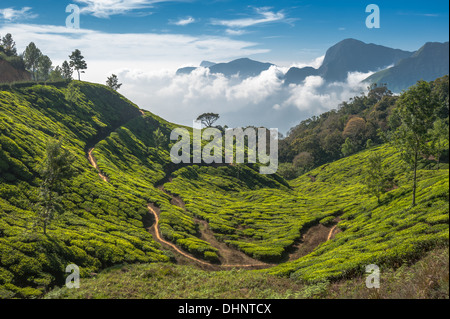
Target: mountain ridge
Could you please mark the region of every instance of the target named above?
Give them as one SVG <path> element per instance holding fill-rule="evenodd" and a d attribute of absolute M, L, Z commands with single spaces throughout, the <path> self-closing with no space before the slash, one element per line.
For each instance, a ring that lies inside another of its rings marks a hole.
<path fill-rule="evenodd" d="M 387 83 L 391 90 L 398 92 L 409 87 L 421 79 L 430 81 L 442 76 L 448 74 L 448 58 L 444 59 L 448 54 L 448 42 L 442 43 L 438 42 L 426 43 L 415 52 L 392 48 L 372 43 L 368 43 L 348 37 L 332 46 L 327 50 L 321 66 L 317 68 L 309 66 L 301 68 L 291 66 L 282 79 L 285 85 L 300 84 L 309 76 L 319 76 L 328 82 L 344 82 L 350 72 L 366 73 L 371 72 L 377 72 L 363 81 L 369 84 L 375 83 L 379 85 Z M 242 79 L 256 76 L 275 64 L 269 63 L 264 63 L 246 58 L 241 58 L 225 63 L 215 63 L 203 61 L 200 66 L 209 69 L 212 74 L 222 74 L 227 77 L 239 74 Z M 193 66 L 177 69 L 176 75 L 189 74 L 198 68 Z"/>
<path fill-rule="evenodd" d="M 436 78 L 449 74 L 449 62 L 448 58 L 449 54 L 449 42 L 428 42 L 413 54 L 409 57 L 401 60 L 393 66 L 389 68 L 376 73 L 364 80 L 364 81 L 369 83 L 386 84 L 392 91 L 399 92 L 406 89 L 420 80 L 430 81 Z M 436 63 L 436 61 L 440 61 L 440 63 Z"/>

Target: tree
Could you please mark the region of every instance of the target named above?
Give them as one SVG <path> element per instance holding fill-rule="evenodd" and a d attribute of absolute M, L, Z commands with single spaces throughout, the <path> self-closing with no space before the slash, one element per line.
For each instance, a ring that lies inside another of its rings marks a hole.
<path fill-rule="evenodd" d="M 165 136 L 164 135 L 159 128 L 153 132 L 153 136 L 155 144 L 155 147 L 158 148 L 164 146 L 166 143 L 167 145 L 167 137 Z"/>
<path fill-rule="evenodd" d="M 198 115 L 197 121 L 201 121 L 202 124 L 207 127 L 210 127 L 220 118 L 219 114 L 213 113 L 204 113 L 199 116 Z"/>
<path fill-rule="evenodd" d="M 112 89 L 117 91 L 122 85 L 122 84 L 118 82 L 118 78 L 117 75 L 113 74 L 109 77 L 108 77 L 106 82 L 107 86 L 111 88 Z"/>
<path fill-rule="evenodd" d="M 42 180 L 40 188 L 38 204 L 38 222 L 42 225 L 44 234 L 46 234 L 48 224 L 49 224 L 54 217 L 56 213 L 60 211 L 60 194 L 63 188 L 64 181 L 74 175 L 74 171 L 72 165 L 74 159 L 72 155 L 69 151 L 62 147 L 62 142 L 54 139 L 50 139 L 47 144 L 45 157 L 39 169 L 39 172 Z"/>
<path fill-rule="evenodd" d="M 0 45 L 7 56 L 15 56 L 17 55 L 17 51 L 15 45 L 15 43 L 10 33 L 7 33 L 1 40 L 1 45 Z"/>
<path fill-rule="evenodd" d="M 398 100 L 396 109 L 394 111 L 394 116 L 398 118 L 400 126 L 394 131 L 392 141 L 393 143 L 401 152 L 403 160 L 411 166 L 413 173 L 412 206 L 416 206 L 417 168 L 419 159 L 419 155 L 426 155 L 429 151 L 428 143 L 430 139 L 429 131 L 433 124 L 437 107 L 436 99 L 434 97 L 430 83 L 423 81 L 419 81 L 407 91 L 402 94 Z"/>
<path fill-rule="evenodd" d="M 343 136 L 344 138 L 348 138 L 349 137 L 355 144 L 355 142 L 359 144 L 361 142 L 365 132 L 366 127 L 366 123 L 364 119 L 360 117 L 355 116 L 350 119 L 347 123 L 345 127 L 343 132 Z"/>
<path fill-rule="evenodd" d="M 37 72 L 39 81 L 40 80 L 47 81 L 49 78 L 50 72 L 52 68 L 52 62 L 50 58 L 46 55 L 41 55 L 38 62 L 38 70 Z"/>
<path fill-rule="evenodd" d="M 308 171 L 314 167 L 314 158 L 312 154 L 308 152 L 301 152 L 294 158 L 293 163 L 294 167 L 298 169 L 300 169 L 304 172 Z"/>
<path fill-rule="evenodd" d="M 438 119 L 433 123 L 433 128 L 429 130 L 429 132 L 431 139 L 430 148 L 430 152 L 435 158 L 438 164 L 437 168 L 439 171 L 440 162 L 440 158 L 449 147 L 449 127 L 442 119 Z"/>
<path fill-rule="evenodd" d="M 364 181 L 365 183 L 367 192 L 377 197 L 377 200 L 380 204 L 380 199 L 382 194 L 386 192 L 387 187 L 389 186 L 389 182 L 384 171 L 385 169 L 382 163 L 382 157 L 377 153 L 373 153 L 368 160 L 368 166 L 366 172 L 366 176 Z"/>
<path fill-rule="evenodd" d="M 67 80 L 72 80 L 73 69 L 71 67 L 67 61 L 64 61 L 61 66 L 61 70 L 63 78 Z"/>
<path fill-rule="evenodd" d="M 37 72 L 39 64 L 40 59 L 42 55 L 41 51 L 39 50 L 33 42 L 31 42 L 26 48 L 24 52 L 23 58 L 24 60 L 26 69 L 30 71 L 32 74 L 34 80 L 37 81 L 38 76 Z"/>
<path fill-rule="evenodd" d="M 74 50 L 70 56 L 69 55 L 70 61 L 70 67 L 74 68 L 74 70 L 76 70 L 78 74 L 78 80 L 80 80 L 80 74 L 82 71 L 87 69 L 87 65 L 85 61 L 83 56 L 81 55 L 81 51 L 77 49 L 75 51 Z"/>
<path fill-rule="evenodd" d="M 62 70 L 61 67 L 57 66 L 56 67 L 56 68 L 50 72 L 49 76 L 49 80 L 51 81 L 55 81 L 64 80 L 64 78 L 62 74 Z"/>
<path fill-rule="evenodd" d="M 357 149 L 353 142 L 349 139 L 351 138 L 347 138 L 341 148 L 341 151 L 344 157 L 351 155 L 355 153 Z"/>

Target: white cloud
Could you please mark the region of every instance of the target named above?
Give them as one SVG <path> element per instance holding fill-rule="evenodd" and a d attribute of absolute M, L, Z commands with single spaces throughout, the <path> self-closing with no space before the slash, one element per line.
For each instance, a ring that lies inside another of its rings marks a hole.
<path fill-rule="evenodd" d="M 226 32 L 231 35 L 240 35 L 244 33 L 239 29 L 241 29 L 257 25 L 270 23 L 284 21 L 288 22 L 285 15 L 282 11 L 277 12 L 269 11 L 272 8 L 264 7 L 262 8 L 255 8 L 257 15 L 256 17 L 243 18 L 239 19 L 226 20 L 212 19 L 211 24 L 220 26 L 224 26 L 228 28 Z"/>
<path fill-rule="evenodd" d="M 31 7 L 23 7 L 23 8 L 19 10 L 15 10 L 14 8 L 8 8 L 0 9 L 0 16 L 1 18 L 10 22 L 21 19 L 21 20 L 28 19 L 32 19 L 37 17 L 37 14 L 35 14 L 31 13 Z"/>
<path fill-rule="evenodd" d="M 108 18 L 113 15 L 126 14 L 136 10 L 140 10 L 152 8 L 154 7 L 154 4 L 165 2 L 184 1 L 182 0 L 75 0 L 75 2 L 85 5 L 85 6 L 81 8 L 81 13 L 90 14 L 96 17 L 101 18 Z"/>
<path fill-rule="evenodd" d="M 326 55 L 323 55 L 316 58 L 311 61 L 304 63 L 295 63 L 291 66 L 295 67 L 300 68 L 308 67 L 312 67 L 318 69 L 322 64 L 324 60 L 325 56 Z"/>
<path fill-rule="evenodd" d="M 233 36 L 239 36 L 247 33 L 247 31 L 243 30 L 226 29 L 226 34 Z"/>
<path fill-rule="evenodd" d="M 185 26 L 193 23 L 197 21 L 195 19 L 191 17 L 186 17 L 188 18 L 181 19 L 177 21 L 173 22 L 169 22 L 172 24 L 179 26 Z"/>
<path fill-rule="evenodd" d="M 206 112 L 220 113 L 221 117 L 219 124 L 233 127 L 251 125 L 261 125 L 271 128 L 277 128 L 283 133 L 306 118 L 338 107 L 339 103 L 366 91 L 366 86 L 359 82 L 371 74 L 350 73 L 346 82 L 327 83 L 319 76 L 308 77 L 302 84 L 285 86 L 282 79 L 287 69 L 273 66 L 268 70 L 263 72 L 258 76 L 242 80 L 236 77 L 227 78 L 220 74 L 211 74 L 207 68 L 199 68 L 187 75 L 175 76 L 173 72 L 166 71 L 160 72 L 145 72 L 127 69 L 122 70 L 117 73 L 124 85 L 121 91 L 139 105 L 173 122 L 186 125 L 192 125 L 192 121 L 200 114 Z"/>
<path fill-rule="evenodd" d="M 71 29 L 61 26 L 53 26 L 22 24 L 0 25 L 0 34 L 12 33 L 14 37 L 19 52 L 23 52 L 25 48 L 30 42 L 34 42 L 42 51 L 52 59 L 55 65 L 60 64 L 76 49 L 80 49 L 88 64 L 88 68 L 83 78 L 88 81 L 104 83 L 107 75 L 118 68 L 137 69 L 141 70 L 170 69 L 174 71 L 181 65 L 190 63 L 198 65 L 199 61 L 205 60 L 216 61 L 224 61 L 260 53 L 268 53 L 266 49 L 255 48 L 258 43 L 230 39 L 226 37 L 208 36 L 192 36 L 180 34 L 162 34 L 148 33 L 138 34 L 130 33 L 126 34 L 108 33 L 84 29 Z"/>

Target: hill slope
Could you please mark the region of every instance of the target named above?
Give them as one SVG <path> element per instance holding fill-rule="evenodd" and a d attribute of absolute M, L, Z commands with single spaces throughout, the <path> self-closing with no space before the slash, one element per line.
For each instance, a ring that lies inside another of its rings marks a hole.
<path fill-rule="evenodd" d="M 371 83 L 385 83 L 393 92 L 400 92 L 415 84 L 419 80 L 431 81 L 437 78 L 449 74 L 449 42 L 443 43 L 427 43 L 411 56 L 401 60 L 394 66 L 385 70 L 375 73 L 364 81 Z"/>
<path fill-rule="evenodd" d="M 227 259 L 222 245 L 265 263 L 263 274 L 293 277 L 305 282 L 341 279 L 362 274 L 365 264 L 372 263 L 393 267 L 406 261 L 413 261 L 435 247 L 448 245 L 448 169 L 432 170 L 422 164 L 420 168 L 416 208 L 409 208 L 411 181 L 395 150 L 386 146 L 373 148 L 315 169 L 288 184 L 281 177 L 260 175 L 254 167 L 244 165 L 200 166 L 179 167 L 170 162 L 169 150 L 173 142 L 161 142 L 155 134 L 157 128 L 167 138 L 175 125 L 139 108 L 118 93 L 100 85 L 74 81 L 70 84 L 62 82 L 46 86 L 27 84 L 0 87 L 0 297 L 39 297 L 51 287 L 64 285 L 66 265 L 73 263 L 79 265 L 83 279 L 110 266 L 127 263 L 167 263 L 180 260 L 176 252 L 166 250 L 147 229 L 154 223 L 146 206 L 153 205 L 159 212 L 159 231 L 166 240 L 199 259 L 207 260 L 213 269 L 219 269 L 217 263 Z M 64 145 L 75 157 L 76 177 L 66 183 L 63 193 L 62 213 L 49 225 L 47 237 L 35 226 L 36 216 L 35 208 L 40 182 L 37 168 L 42 160 L 47 139 L 52 136 L 64 138 Z M 365 192 L 362 182 L 368 156 L 373 153 L 381 154 L 395 185 L 379 202 Z M 330 230 L 323 240 L 310 240 L 311 231 L 325 228 Z M 165 276 L 164 267 L 151 266 L 149 276 Z M 104 179 L 99 178 L 98 172 L 87 159 L 88 152 L 92 154 Z M 153 274 L 157 267 L 164 270 Z M 233 276 L 233 270 L 223 276 Z"/>
<path fill-rule="evenodd" d="M 164 236 L 189 253 L 203 259 L 217 259 L 216 250 L 209 242 L 199 239 L 199 225 L 195 223 L 193 214 L 178 207 L 159 185 L 176 168 L 170 160 L 168 138 L 175 125 L 139 108 L 118 93 L 102 85 L 74 81 L 70 84 L 61 82 L 46 86 L 27 83 L 0 86 L 0 286 L 0 297 L 28 297 L 39 296 L 51 286 L 64 284 L 65 268 L 68 264 L 75 263 L 81 268 L 83 277 L 115 264 L 142 262 L 169 262 L 174 256 L 159 244 L 147 230 L 154 222 L 146 207 L 150 202 L 160 210 L 160 229 Z M 64 145 L 75 157 L 76 176 L 67 182 L 63 191 L 62 212 L 48 227 L 48 235 L 43 235 L 41 229 L 36 226 L 36 204 L 41 183 L 38 168 L 43 159 L 46 142 L 51 137 L 63 138 Z M 154 133 L 158 128 L 167 141 L 159 146 Z M 88 154 L 93 157 L 104 179 L 99 178 L 97 171 L 88 160 Z M 274 182 L 267 179 L 258 182 L 261 187 Z M 258 177 L 257 172 L 250 172 L 249 181 Z"/>
<path fill-rule="evenodd" d="M 119 262 L 136 262 L 169 261 L 168 257 L 145 229 L 143 224 L 148 213 L 146 207 L 148 197 L 163 200 L 165 195 L 150 185 L 130 185 L 131 189 L 124 183 L 119 186 L 103 182 L 86 159 L 86 150 L 116 129 L 116 141 L 121 135 L 129 139 L 132 135 L 126 135 L 127 129 L 121 126 L 133 119 L 151 123 L 149 129 L 154 125 L 165 126 L 169 124 L 149 115 L 147 119 L 142 118 L 138 108 L 120 95 L 100 85 L 79 83 L 69 86 L 65 82 L 52 86 L 25 84 L 0 91 L 0 272 L 0 296 L 30 297 L 39 295 L 50 286 L 63 283 L 65 267 L 71 263 L 79 264 L 83 276 Z M 35 207 L 40 181 L 37 169 L 43 157 L 47 139 L 54 136 L 63 138 L 65 147 L 75 156 L 76 177 L 67 183 L 63 196 L 63 213 L 49 225 L 48 236 L 44 236 L 39 228 L 35 227 L 36 219 Z M 147 178 L 157 180 L 166 174 L 148 158 L 146 165 L 153 168 Z M 126 140 L 127 148 L 133 149 L 133 140 Z M 70 90 L 74 93 L 70 100 L 66 99 Z M 157 154 L 156 150 L 149 148 L 148 153 Z M 112 155 L 123 156 L 118 149 Z M 145 164 L 137 172 L 145 172 Z M 133 165 L 132 158 L 126 164 Z M 99 163 L 102 168 L 103 164 L 100 158 Z"/>
<path fill-rule="evenodd" d="M 293 190 L 281 192 L 277 188 L 247 189 L 237 177 L 214 169 L 194 168 L 198 175 L 193 179 L 179 174 L 167 187 L 176 192 L 185 200 L 187 209 L 207 220 L 217 237 L 257 257 L 277 258 L 277 253 L 288 254 L 306 241 L 305 236 L 313 223 L 327 224 L 338 218 L 337 230 L 330 241 L 323 242 L 310 253 L 267 269 L 255 271 L 241 270 L 209 272 L 184 266 L 157 265 L 122 266 L 107 270 L 96 278 L 87 280 L 82 288 L 75 291 L 64 288 L 53 291 L 46 297 L 51 298 L 311 298 L 379 297 L 386 298 L 448 298 L 448 249 L 449 169 L 437 171 L 421 167 L 419 174 L 419 201 L 416 207 L 410 208 L 411 182 L 395 151 L 385 146 L 371 149 L 316 169 L 290 183 Z M 382 154 L 389 173 L 395 174 L 395 187 L 383 196 L 381 203 L 365 193 L 362 182 L 368 156 L 374 153 Z M 376 263 L 382 270 L 382 287 L 374 297 L 367 294 L 374 293 L 365 288 L 365 266 Z M 430 261 L 430 256 L 440 255 L 439 261 Z M 407 267 L 425 256 L 418 265 Z"/>
<path fill-rule="evenodd" d="M 0 83 L 7 83 L 12 82 L 27 81 L 31 80 L 31 74 L 28 72 L 26 70 L 14 67 L 14 65 L 0 57 Z"/>

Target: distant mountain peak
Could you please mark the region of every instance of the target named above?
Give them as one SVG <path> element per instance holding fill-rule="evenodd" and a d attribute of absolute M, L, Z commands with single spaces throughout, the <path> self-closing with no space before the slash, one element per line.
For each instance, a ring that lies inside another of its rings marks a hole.
<path fill-rule="evenodd" d="M 202 61 L 200 65 L 200 67 L 204 67 L 207 68 L 212 66 L 216 64 L 216 63 L 208 61 Z"/>
<path fill-rule="evenodd" d="M 376 73 L 366 79 L 365 81 L 370 83 L 385 84 L 394 92 L 399 92 L 413 85 L 419 80 L 431 81 L 435 79 L 449 74 L 449 42 L 440 43 L 438 42 L 428 42 L 422 46 L 422 47 L 409 57 L 401 60 L 392 67 L 389 68 Z"/>
<path fill-rule="evenodd" d="M 336 81 L 345 81 L 349 72 L 368 72 L 382 69 L 394 64 L 403 59 L 412 55 L 412 52 L 389 48 L 381 45 L 369 44 L 363 42 L 352 38 L 348 38 L 337 43 L 328 49 L 322 64 L 320 68 L 314 70 L 310 67 L 304 68 L 291 68 L 287 74 L 285 83 L 288 84 L 292 83 L 299 84 L 304 81 L 307 76 L 314 75 L 319 75 L 329 82 Z"/>
<path fill-rule="evenodd" d="M 249 58 L 239 58 L 226 63 L 215 63 L 207 61 L 203 61 L 200 66 L 202 67 L 209 68 L 212 74 L 222 74 L 228 77 L 238 75 L 242 78 L 246 78 L 256 76 L 262 72 L 270 68 L 273 64 L 269 63 L 265 63 L 253 60 Z M 197 68 L 195 67 L 186 67 L 177 70 L 177 75 L 189 74 Z"/>

